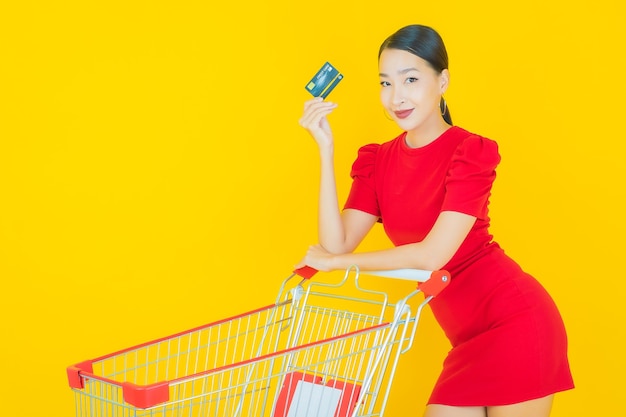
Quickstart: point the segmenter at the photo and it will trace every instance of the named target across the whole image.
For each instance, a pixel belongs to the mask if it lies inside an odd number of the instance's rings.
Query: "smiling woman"
[[[75,409],[65,373],[67,364],[274,301],[280,283],[316,233],[316,215],[317,145],[297,123],[308,94],[303,87],[322,62],[331,61],[347,76],[329,98],[340,105],[331,116],[340,205],[344,202],[352,180],[346,178],[359,145],[400,136],[396,123],[385,119],[379,99],[378,52],[383,39],[415,17],[436,28],[446,42],[451,84],[444,95],[457,125],[497,140],[502,158],[489,207],[491,230],[499,244],[545,286],[557,303],[568,331],[569,355],[577,388],[556,396],[552,417],[591,416],[626,416],[626,402],[621,400],[626,372],[624,295],[626,282],[621,264],[626,233],[625,140],[620,140],[626,85],[620,74],[626,73],[623,1],[596,0],[591,8],[582,2],[539,0],[515,3],[515,13],[505,13],[503,0],[432,2],[407,3],[398,8],[363,7],[363,2],[321,0],[314,3],[286,0],[254,1],[4,1],[0,7],[0,103],[0,278],[4,284],[0,304],[4,379],[0,383],[3,416],[74,416]],[[419,416],[450,345],[428,310],[419,325],[417,346],[402,359],[387,408],[388,416]],[[390,246],[382,228],[388,217],[371,232],[359,250]]]
[[[318,98],[307,102],[300,123],[318,143],[322,165],[319,207],[319,244],[311,247],[298,267],[306,265],[322,270],[343,269],[355,264],[364,270],[412,268],[432,270],[443,268],[451,272],[453,282],[430,304],[435,316],[452,345],[430,398],[426,413],[428,417],[527,415],[543,417],[549,416],[554,393],[573,388],[567,353],[567,337],[561,316],[551,297],[537,280],[526,272],[499,247],[490,232],[489,199],[500,158],[497,142],[452,125],[448,109],[441,105],[450,80],[445,47],[439,35],[431,27],[412,25],[403,28],[389,37],[380,47],[379,64],[382,104],[403,132],[386,143],[363,145],[352,168],[353,183],[343,211],[339,211],[333,161],[334,140],[327,117],[337,106]],[[377,222],[381,222],[394,248],[362,253],[352,253]]]

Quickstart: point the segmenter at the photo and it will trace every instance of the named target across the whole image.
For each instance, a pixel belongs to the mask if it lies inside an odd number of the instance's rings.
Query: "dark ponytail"
[[[443,119],[450,125],[453,125],[451,117],[447,103],[444,97],[442,97],[440,101],[440,108]]]
[[[396,49],[409,52],[428,62],[433,69],[439,73],[448,68],[448,57],[446,49],[442,39],[438,33],[433,29],[427,26],[419,25],[410,25],[402,28],[387,38],[382,44],[379,50],[378,59],[385,49]],[[452,121],[448,106],[443,96],[440,103],[440,108],[442,116],[447,123],[452,125]]]

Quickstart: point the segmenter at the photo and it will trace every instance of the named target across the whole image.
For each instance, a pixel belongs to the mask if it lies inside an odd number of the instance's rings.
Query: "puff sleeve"
[[[380,210],[377,197],[375,182],[375,171],[376,159],[380,145],[378,144],[369,144],[360,148],[356,159],[352,166],[350,175],[353,180],[349,195],[343,209],[355,209],[366,212],[375,216],[380,216]]]
[[[500,160],[497,143],[489,139],[478,136],[471,136],[460,144],[455,151],[445,181],[445,196],[441,211],[458,211],[482,219],[487,217],[487,207],[492,185],[496,175],[495,169]]]

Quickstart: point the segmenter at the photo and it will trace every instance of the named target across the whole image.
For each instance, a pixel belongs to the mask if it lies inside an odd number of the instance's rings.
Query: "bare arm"
[[[306,129],[316,141],[320,154],[320,184],[318,208],[318,236],[320,244],[326,251],[335,254],[342,254],[352,252],[362,240],[378,219],[374,216],[355,210],[346,210],[341,214],[338,200],[334,164],[334,144],[332,132],[326,117],[336,108],[336,104],[324,101],[318,98],[306,102],[303,115],[299,124]]]
[[[307,265],[319,270],[325,271],[341,269],[345,269],[353,265],[357,265],[363,270],[383,270],[405,268],[411,268],[427,270],[436,270],[441,268],[452,258],[467,235],[475,222],[476,218],[472,216],[457,212],[447,211],[441,213],[430,232],[423,241],[374,252],[334,254],[330,253],[321,246],[312,246],[305,257],[297,267]]]
[[[351,209],[347,209],[342,212],[340,210],[337,196],[334,169],[331,161],[326,161],[322,158],[319,198],[318,219],[318,236],[320,244],[329,252],[335,254],[343,254],[353,252],[377,221],[378,217],[362,211]]]

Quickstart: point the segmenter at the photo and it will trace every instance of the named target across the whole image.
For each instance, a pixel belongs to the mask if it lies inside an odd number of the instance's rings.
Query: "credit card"
[[[326,62],[305,87],[314,97],[321,97],[325,99],[336,86],[343,78],[343,75],[332,65],[328,62]]]

